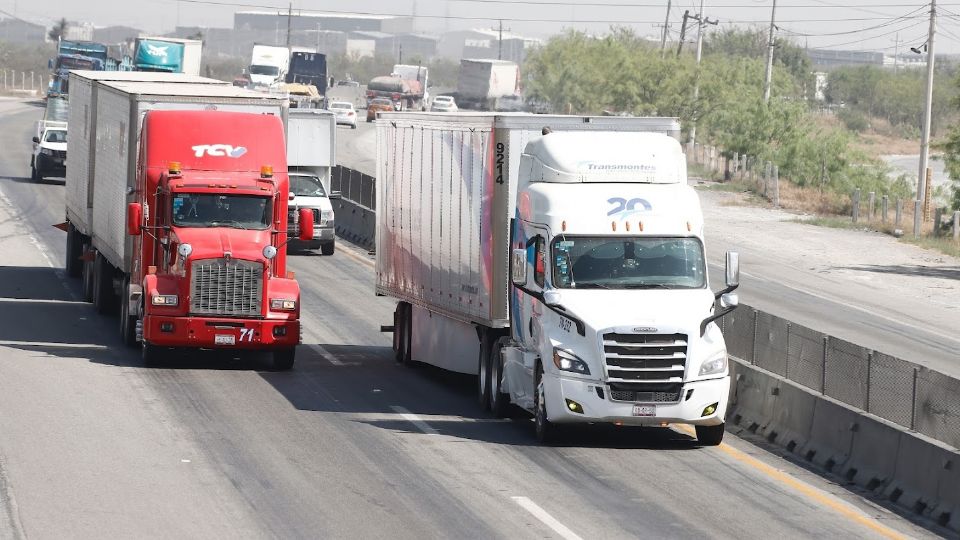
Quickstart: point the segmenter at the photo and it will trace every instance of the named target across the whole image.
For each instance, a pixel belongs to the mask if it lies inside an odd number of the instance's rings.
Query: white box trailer
[[[678,141],[679,123],[673,118],[580,117],[512,114],[422,114],[384,113],[378,123],[376,293],[399,299],[393,320],[394,348],[399,362],[418,361],[477,376],[479,403],[501,417],[511,403],[533,413],[538,440],[551,440],[561,424],[595,422],[639,425],[694,424],[700,444],[715,445],[722,440],[730,381],[725,345],[717,320],[736,306],[737,256],[728,254],[727,288],[715,294],[709,287],[704,241],[704,222],[697,194],[687,182],[685,157]]]
[[[509,325],[508,295],[510,222],[514,215],[520,156],[527,143],[547,126],[554,130],[657,132],[680,137],[680,123],[674,118],[586,117],[513,113],[382,113],[378,126],[376,272],[376,293],[420,305],[459,321],[503,328]],[[449,365],[448,369],[474,374],[476,365]]]
[[[71,135],[71,153],[77,148],[77,138],[85,151],[86,162],[68,164],[67,192],[81,194],[67,197],[67,214],[69,225],[77,230],[88,245],[93,245],[115,268],[128,269],[130,264],[132,240],[126,233],[125,221],[127,204],[131,200],[130,191],[135,188],[140,125],[146,112],[152,110],[197,110],[210,109],[278,115],[286,120],[287,102],[284,98],[238,88],[228,84],[209,83],[205,81],[184,83],[128,81],[101,81],[96,83],[94,92],[71,96],[71,118],[75,123]],[[166,76],[185,77],[176,73]]]
[[[71,95],[69,102],[71,106],[67,113],[67,118],[76,122],[76,129],[68,131],[70,139],[65,191],[67,219],[85,234],[92,229],[93,192],[89,188],[89,180],[95,177],[96,167],[95,145],[91,143],[97,140],[96,119],[98,115],[98,94],[103,83],[111,82],[143,82],[189,84],[205,84],[229,86],[227,82],[196,76],[172,73],[150,72],[94,71],[75,70],[70,72]]]
[[[325,190],[329,193],[332,169],[336,164],[335,159],[336,115],[328,110],[293,108],[289,109],[287,125],[287,152],[288,168],[292,171],[310,172],[320,178]]]

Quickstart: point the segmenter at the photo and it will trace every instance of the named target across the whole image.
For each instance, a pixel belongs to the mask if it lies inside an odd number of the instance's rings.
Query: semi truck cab
[[[718,294],[710,289],[704,239],[704,223],[698,197],[687,183],[685,158],[676,139],[655,133],[557,132],[531,141],[521,155],[511,245],[510,339],[502,349],[501,366],[494,365],[490,392],[533,412],[538,438],[550,439],[562,423],[602,422],[629,425],[693,424],[702,444],[718,444],[722,438],[730,384],[726,347],[716,320],[737,305],[738,259],[734,252],[727,255],[726,287]]]

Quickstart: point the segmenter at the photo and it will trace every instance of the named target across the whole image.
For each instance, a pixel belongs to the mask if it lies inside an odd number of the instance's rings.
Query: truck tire
[[[722,441],[725,430],[725,424],[722,423],[714,426],[703,426],[699,425],[695,426],[695,429],[698,442],[703,446],[718,446]]]
[[[334,254],[335,250],[335,242],[329,242],[329,243],[321,245],[321,254],[325,256],[329,256]]]
[[[86,302],[93,302],[94,269],[94,261],[90,260],[86,260],[86,255],[90,249],[89,244],[82,244],[81,249],[81,257],[82,271],[82,286],[83,300]]]
[[[490,388],[491,384],[491,357],[490,350],[493,345],[493,338],[485,332],[481,338],[481,344],[478,362],[477,389],[477,398],[482,410],[489,411],[491,402]]]
[[[93,303],[97,312],[104,315],[110,315],[115,312],[116,304],[116,296],[113,290],[113,269],[111,264],[98,252],[94,263],[93,282]]]
[[[129,278],[124,280],[123,288],[123,292],[120,297],[120,335],[122,343],[129,347],[133,347],[137,345],[136,332],[136,326],[139,316],[130,314],[129,305]]]
[[[82,253],[82,244],[80,234],[72,224],[68,224],[66,244],[65,265],[65,271],[69,277],[79,277],[82,272],[82,262],[80,258]]]
[[[550,444],[557,441],[559,438],[560,427],[549,421],[546,406],[546,398],[543,382],[543,369],[542,364],[538,362],[535,381],[534,404],[534,414],[535,434],[538,441],[542,444]]]
[[[42,176],[40,175],[38,170],[36,166],[31,166],[31,180],[37,182],[38,182],[42,180]]]
[[[286,371],[291,369],[295,362],[295,358],[296,348],[290,348],[288,349],[282,349],[273,351],[273,358],[272,363],[274,371]]]
[[[406,302],[398,302],[395,314],[395,325],[396,361],[401,364],[409,364],[411,361],[411,332],[412,306]]]
[[[490,350],[490,403],[489,408],[492,414],[497,418],[504,418],[507,414],[510,403],[510,398],[508,394],[502,392],[502,386],[504,367],[502,353],[503,348],[507,346],[509,342],[509,338],[505,336],[501,336],[494,343]]]

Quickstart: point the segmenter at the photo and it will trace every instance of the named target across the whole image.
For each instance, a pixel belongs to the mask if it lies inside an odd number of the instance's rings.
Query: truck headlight
[[[48,156],[52,156],[55,152],[51,149],[47,148],[40,148],[40,153]]]
[[[704,362],[701,366],[699,373],[700,376],[719,374],[725,372],[728,366],[728,362],[726,353],[723,353]]]
[[[555,347],[553,354],[553,361],[556,367],[562,371],[566,371],[586,375],[590,374],[589,368],[585,362],[571,352],[561,349]]]
[[[332,221],[333,221],[335,215],[333,210],[325,210],[321,212],[321,220],[325,222]]]
[[[159,306],[178,306],[178,297],[175,295],[152,295],[152,305]]]
[[[271,310],[276,311],[292,311],[296,309],[296,300],[288,299],[270,299],[270,306]]]

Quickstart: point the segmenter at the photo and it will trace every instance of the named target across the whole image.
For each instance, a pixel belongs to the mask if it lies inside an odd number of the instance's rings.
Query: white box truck
[[[256,87],[269,87],[284,83],[290,60],[290,51],[287,47],[255,44],[252,49],[249,72],[251,83]]]
[[[460,107],[485,111],[493,110],[498,99],[520,94],[520,75],[519,66],[513,62],[502,60],[480,59],[461,59],[457,86],[457,102]]]
[[[95,295],[95,283],[111,283],[114,292],[119,293],[123,287],[120,279],[130,270],[133,241],[126,228],[126,212],[137,186],[137,161],[140,125],[146,112],[152,110],[216,110],[270,114],[282,117],[286,122],[286,99],[238,88],[227,83],[180,74],[127,72],[132,80],[99,80],[90,72],[72,72],[70,81],[76,91],[72,92],[69,116],[71,125],[70,159],[66,174],[66,204],[67,230],[66,272],[73,277],[82,277],[83,296],[102,312],[112,311],[114,303],[107,300],[121,296],[110,292]],[[148,80],[137,81],[135,75]]]
[[[320,248],[322,255],[332,255],[335,250],[335,214],[331,201],[340,199],[340,193],[331,191],[331,176],[335,161],[336,115],[326,110],[291,108],[288,114],[287,141],[287,160],[290,179],[289,232],[291,246],[311,249]],[[299,208],[310,208],[314,215],[314,237],[312,241],[302,241],[295,238],[299,230],[297,220]]]
[[[394,316],[394,348],[399,362],[418,361],[478,377],[478,398],[483,406],[502,416],[510,403],[534,413],[537,438],[549,441],[563,424],[597,422],[632,425],[693,424],[702,444],[720,444],[730,383],[724,339],[714,321],[736,306],[737,255],[728,254],[727,288],[716,294],[709,287],[704,242],[704,224],[697,194],[687,183],[685,158],[676,139],[680,129],[676,119],[525,115],[384,113],[378,123],[376,292],[399,300]]]

